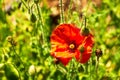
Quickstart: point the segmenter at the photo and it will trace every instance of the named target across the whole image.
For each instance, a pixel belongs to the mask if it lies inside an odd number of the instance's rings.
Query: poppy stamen
[[[75,47],[75,45],[74,44],[70,44],[69,47],[70,49],[74,49]]]

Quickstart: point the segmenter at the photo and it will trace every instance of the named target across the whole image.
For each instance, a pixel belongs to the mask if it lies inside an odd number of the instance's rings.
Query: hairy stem
[[[96,78],[100,77],[98,76],[98,72],[99,62],[99,57],[97,57],[96,62]]]
[[[15,49],[14,45],[12,45],[12,48],[14,52],[14,54],[23,66],[25,70],[25,75],[29,76],[28,75],[27,70],[22,60],[18,54],[17,53]]]
[[[25,0],[21,0],[21,1],[26,8],[29,9],[29,8],[24,1]]]
[[[64,23],[64,12],[63,5],[63,1],[61,0],[59,0],[60,12],[60,23]]]
[[[39,4],[36,4],[38,13],[39,19],[41,25],[41,29],[43,41],[44,44],[45,40],[45,34],[44,36],[45,33],[43,28],[44,24],[43,25],[42,14],[41,16],[42,12],[41,14],[41,7],[40,9]]]

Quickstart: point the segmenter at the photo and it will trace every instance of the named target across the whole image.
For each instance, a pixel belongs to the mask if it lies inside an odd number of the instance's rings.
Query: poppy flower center
[[[75,45],[74,44],[70,44],[69,47],[70,49],[74,49],[75,47]]]

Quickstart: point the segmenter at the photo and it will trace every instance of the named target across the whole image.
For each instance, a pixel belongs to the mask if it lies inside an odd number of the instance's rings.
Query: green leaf
[[[5,75],[7,78],[7,80],[19,80],[19,74],[16,68],[10,63],[5,63],[4,67]]]

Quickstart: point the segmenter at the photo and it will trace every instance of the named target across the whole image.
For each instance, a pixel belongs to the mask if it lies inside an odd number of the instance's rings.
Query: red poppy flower
[[[92,34],[86,35],[88,36],[84,36],[81,34],[81,30],[74,25],[72,24],[62,24],[58,26],[57,27],[54,31],[53,29],[53,31],[50,38],[51,44],[51,55],[60,61],[62,64],[67,65],[70,60],[73,58],[71,57],[75,57],[77,61],[79,61],[81,63],[85,63],[89,60],[90,56],[91,56],[93,43],[94,43]]]

